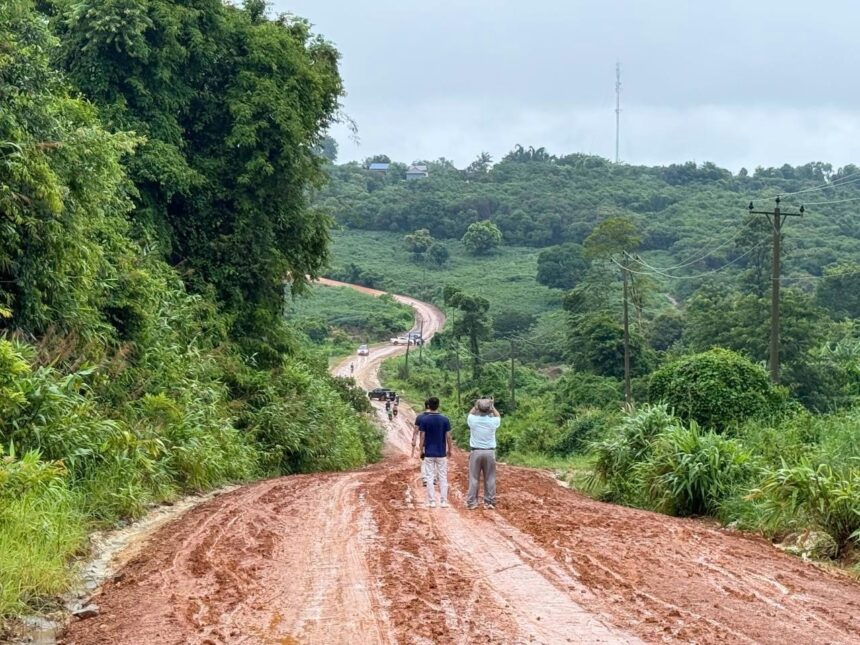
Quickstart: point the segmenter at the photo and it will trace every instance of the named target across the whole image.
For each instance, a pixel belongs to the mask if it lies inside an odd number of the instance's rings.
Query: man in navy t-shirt
[[[439,482],[440,492],[440,507],[448,507],[447,457],[451,454],[452,444],[449,419],[439,412],[439,398],[432,397],[427,400],[427,410],[422,416],[419,423],[416,419],[420,434],[420,448],[425,457],[425,465],[428,474],[427,489],[428,507],[435,507],[435,482]]]
[[[423,411],[416,416],[414,423],[414,428],[412,438],[412,456],[414,456],[415,450],[418,442],[420,429],[419,429],[421,420],[427,412],[429,410],[427,401],[425,399]],[[422,483],[426,486],[428,481],[432,480],[432,476],[428,474],[427,467],[427,463],[424,458],[423,454],[420,455],[421,461],[421,470]]]

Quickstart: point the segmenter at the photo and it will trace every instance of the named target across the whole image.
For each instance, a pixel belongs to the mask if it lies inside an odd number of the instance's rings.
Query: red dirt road
[[[380,464],[355,472],[285,477],[243,487],[204,503],[156,531],[145,546],[93,599],[101,608],[100,616],[71,623],[60,641],[67,644],[248,643],[693,643],[860,643],[860,584],[779,552],[763,540],[698,523],[600,503],[563,488],[545,473],[510,467],[499,468],[500,504],[497,511],[466,511],[464,504],[466,454],[458,451],[450,466],[452,508],[427,509],[416,460],[409,457],[412,411],[406,410],[390,424],[377,406],[378,423],[386,429],[386,459]],[[376,386],[379,362],[405,349],[382,345],[335,368],[341,374],[354,362],[357,380],[365,387]],[[401,298],[416,307],[428,337],[442,325],[443,315],[430,305]]]

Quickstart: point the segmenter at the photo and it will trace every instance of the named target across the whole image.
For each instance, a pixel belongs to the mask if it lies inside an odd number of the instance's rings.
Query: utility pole
[[[514,351],[514,341],[511,337],[510,342],[510,384],[511,406],[512,411],[516,409],[515,388],[515,374]]]
[[[420,324],[419,338],[420,342],[419,347],[419,362],[423,362],[423,348],[424,342],[423,335],[424,319],[422,316]]]
[[[459,339],[457,339],[455,353],[456,351],[456,367],[457,387],[457,391],[458,409],[462,408],[461,395],[461,382],[460,359],[460,346]]]
[[[616,63],[616,83],[615,87],[616,91],[616,107],[615,111],[616,117],[616,130],[615,153],[615,163],[620,164],[620,156],[619,152],[620,148],[620,111],[621,113],[620,105],[621,83],[620,61]]]
[[[799,212],[785,212],[780,209],[780,197],[776,196],[774,211],[756,211],[751,201],[748,208],[750,214],[765,215],[772,226],[772,240],[771,315],[769,353],[769,369],[771,381],[775,383],[779,383],[780,373],[780,310],[781,234],[782,227],[787,217],[792,216],[802,216],[805,211],[804,206],[800,207]]]
[[[624,385],[625,407],[628,411],[632,411],[633,404],[630,371],[630,355],[629,332],[628,291],[628,270],[626,258],[622,267],[623,287],[623,334],[624,356]]]
[[[406,341],[405,368],[405,378],[408,379],[409,377],[409,354],[410,342],[411,340],[407,332]]]

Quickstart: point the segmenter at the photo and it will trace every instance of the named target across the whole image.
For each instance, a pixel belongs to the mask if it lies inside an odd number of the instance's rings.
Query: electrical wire
[[[815,202],[809,202],[804,204],[804,206],[821,205],[841,203],[848,202],[856,201],[860,200],[860,197],[852,197],[854,198],[849,198],[834,200]]]
[[[672,279],[684,280],[689,279],[696,279],[714,274],[724,269],[750,254],[754,251],[761,247],[765,243],[761,243],[752,247],[742,254],[728,262],[713,270],[693,275],[681,276],[670,275],[661,271],[649,272],[636,271],[625,266],[619,263],[612,257],[611,261],[621,268],[635,274],[652,276],[656,274]]]
[[[833,181],[827,182],[818,186],[791,192],[784,192],[760,198],[762,199],[768,199],[778,197],[786,197],[818,191],[853,183],[860,180],[860,170],[854,172],[839,178]],[[846,180],[851,179],[851,181]]]
[[[726,241],[702,255],[688,260],[680,264],[667,267],[655,267],[637,257],[632,258],[636,262],[645,267],[657,272],[674,270],[680,268],[684,268],[700,261],[712,255],[716,252],[726,247],[737,240],[740,236],[755,220],[751,218],[736,229],[735,233],[730,239]]]

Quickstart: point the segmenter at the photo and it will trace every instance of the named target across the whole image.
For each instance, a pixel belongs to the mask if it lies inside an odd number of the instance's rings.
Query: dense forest
[[[432,393],[443,396],[457,420],[459,439],[466,439],[461,415],[474,397],[493,394],[505,416],[498,450],[507,459],[571,472],[574,482],[609,500],[679,515],[708,515],[782,539],[801,529],[811,530],[793,549],[851,560],[852,547],[860,537],[860,437],[856,421],[860,412],[860,331],[858,327],[860,169],[817,163],[732,173],[709,163],[650,167],[619,165],[584,155],[554,156],[542,149],[516,147],[495,165],[486,153],[462,171],[445,160],[426,162],[428,177],[407,180],[404,165],[380,155],[364,162],[328,166],[331,182],[317,195],[317,203],[333,214],[342,227],[335,237],[331,276],[418,295],[444,306],[452,322],[421,361],[391,363],[384,378],[417,401]],[[747,211],[774,209],[779,194],[782,212],[804,212],[787,220],[782,231],[780,379],[774,384],[768,377],[772,229],[768,218]],[[623,299],[625,274],[628,284],[631,403],[625,405]],[[389,163],[387,171],[369,170],[369,162]]]
[[[360,410],[368,409],[365,397],[346,382],[328,377],[326,359],[283,319],[285,297],[302,292],[327,263],[330,219],[305,203],[307,190],[325,180],[318,152],[326,129],[337,118],[342,90],[337,51],[298,18],[268,18],[264,2],[249,0],[240,8],[217,0],[122,2],[9,0],[0,4],[0,618],[66,589],[70,577],[69,556],[81,552],[89,528],[141,515],[148,505],[188,492],[274,474],[355,467],[379,456],[380,436]]]

